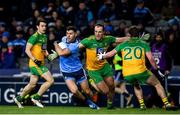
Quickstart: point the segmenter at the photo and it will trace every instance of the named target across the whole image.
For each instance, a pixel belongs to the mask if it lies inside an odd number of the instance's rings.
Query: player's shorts
[[[131,84],[134,84],[138,82],[138,83],[142,84],[146,84],[147,79],[154,74],[151,73],[153,72],[151,72],[148,70],[145,71],[141,73],[128,76],[124,76],[124,79]]]
[[[83,81],[87,80],[87,78],[86,73],[84,69],[80,69],[79,71],[69,73],[63,72],[62,73],[64,77],[64,80],[72,80],[76,81],[77,84],[81,84]]]
[[[37,66],[30,67],[30,71],[32,75],[41,76],[48,71],[49,71],[48,68],[42,65],[42,66],[39,67]]]
[[[106,77],[113,77],[113,71],[111,66],[107,63],[107,64],[104,65],[104,67],[98,70],[88,70],[88,74],[91,79],[93,79],[96,84],[104,80],[103,78]]]

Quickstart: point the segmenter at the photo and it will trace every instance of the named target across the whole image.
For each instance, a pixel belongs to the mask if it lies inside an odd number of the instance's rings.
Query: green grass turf
[[[39,108],[35,106],[26,106],[22,109],[17,108],[17,106],[0,106],[0,114],[180,114],[180,110],[174,111],[167,111],[163,109],[155,108],[149,109],[142,111],[141,111],[137,108],[117,108],[114,110],[108,110],[104,107],[100,107],[102,108],[99,110],[95,110],[91,109],[88,107],[65,106],[45,106],[45,108]]]

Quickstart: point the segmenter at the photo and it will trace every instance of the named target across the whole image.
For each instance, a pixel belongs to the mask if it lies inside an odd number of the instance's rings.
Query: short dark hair
[[[41,21],[42,22],[47,23],[46,20],[42,19],[38,19],[40,20],[37,20],[36,25],[39,25]]]
[[[135,26],[131,26],[129,29],[129,33],[131,36],[132,37],[138,37],[139,35],[139,31],[137,27]]]
[[[96,23],[94,27],[98,26],[103,28],[103,32],[104,30],[104,25],[100,23]]]
[[[77,28],[74,26],[68,26],[66,29],[67,31],[72,30],[75,32],[77,32]]]

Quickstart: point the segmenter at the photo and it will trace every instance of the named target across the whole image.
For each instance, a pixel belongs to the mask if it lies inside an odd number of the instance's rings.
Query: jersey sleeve
[[[37,37],[33,35],[34,36],[32,36],[28,39],[28,43],[32,44],[33,45],[36,43]]]
[[[143,45],[145,49],[145,52],[150,52],[151,50],[150,46],[146,43],[143,44]]]
[[[116,42],[116,38],[112,36],[107,36],[109,39],[110,44],[111,43],[115,43]]]
[[[66,35],[65,37],[64,35],[61,40],[61,42],[62,42],[66,43],[67,39]]]
[[[83,39],[80,43],[83,45],[87,48],[89,46],[89,42],[88,38],[84,38],[86,39]]]
[[[123,43],[122,43],[116,46],[115,49],[117,52],[120,52],[123,48],[125,46],[125,42]]]

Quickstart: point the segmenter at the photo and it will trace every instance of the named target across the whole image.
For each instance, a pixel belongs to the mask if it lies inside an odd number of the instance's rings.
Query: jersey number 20
[[[128,48],[124,48],[125,55],[124,56],[124,60],[130,60],[134,58],[135,59],[141,59],[142,55],[142,48],[140,47],[126,47]]]

